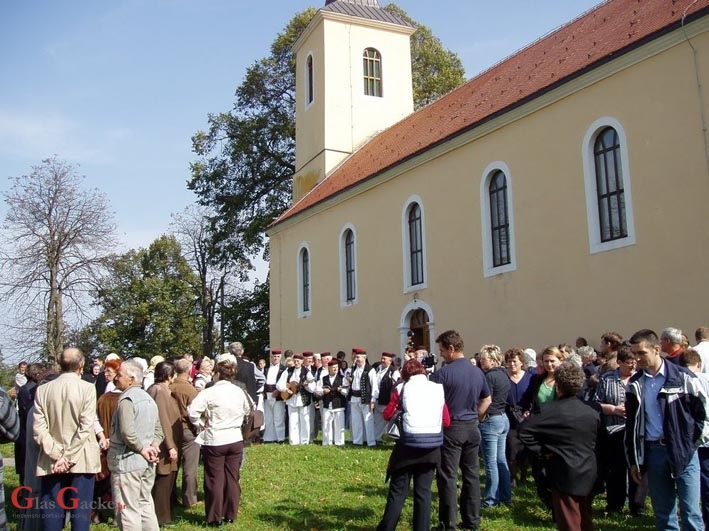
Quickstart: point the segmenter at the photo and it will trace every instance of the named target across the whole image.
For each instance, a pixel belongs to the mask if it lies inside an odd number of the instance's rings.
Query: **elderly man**
[[[63,350],[58,360],[62,373],[55,380],[36,388],[33,436],[40,449],[37,466],[37,476],[41,477],[41,509],[43,530],[59,531],[64,527],[65,509],[71,512],[72,531],[90,530],[90,505],[93,498],[94,475],[101,471],[100,450],[94,430],[94,422],[96,418],[96,394],[94,386],[82,379],[85,359],[81,351],[75,348]]]
[[[264,385],[265,381],[263,374],[258,370],[254,364],[243,359],[244,351],[242,343],[238,342],[231,342],[228,347],[228,351],[236,358],[237,370],[234,380],[242,382],[245,386],[254,403],[258,403],[258,389]]]
[[[383,413],[391,398],[392,391],[401,378],[401,374],[394,366],[392,362],[395,354],[388,352],[383,352],[381,356],[381,362],[376,372],[378,391],[378,398],[374,413],[375,438],[377,443],[381,443],[382,441],[387,422],[383,417]]]
[[[156,472],[155,465],[158,461],[163,435],[159,419],[157,405],[147,392],[142,389],[143,373],[142,367],[132,359],[121,363],[116,380],[116,387],[122,391],[112,420],[110,444],[107,460],[112,476],[113,498],[117,508],[117,523],[121,531],[158,531],[159,527],[151,494]]]
[[[294,366],[283,372],[277,384],[277,390],[288,395],[286,402],[288,407],[289,429],[289,441],[291,445],[310,444],[310,422],[308,405],[316,386],[312,373],[303,366],[303,354],[297,353],[293,355]]]
[[[683,336],[682,330],[673,327],[669,327],[662,330],[660,338],[661,352],[665,354],[665,358],[666,360],[678,365],[681,358],[681,354],[684,350],[682,346]]]
[[[352,441],[354,445],[361,445],[366,441],[367,445],[371,447],[376,446],[376,437],[373,413],[378,399],[379,389],[377,382],[376,372],[368,363],[366,350],[355,346],[352,352],[354,357],[353,364],[347,376],[347,385],[350,389],[349,398],[350,406]]]
[[[189,381],[193,362],[186,357],[175,361],[175,379],[169,386],[173,396],[179,405],[182,427],[181,459],[182,469],[182,504],[186,507],[191,507],[197,504],[197,496],[198,470],[200,447],[195,441],[196,431],[188,419],[187,408],[192,402],[198,393],[194,386]]]
[[[265,427],[263,437],[264,442],[284,442],[285,438],[285,422],[286,408],[285,403],[280,396],[280,392],[276,389],[276,385],[286,368],[281,362],[281,349],[273,349],[270,353],[270,364],[265,370],[266,381],[264,388],[264,419]]]

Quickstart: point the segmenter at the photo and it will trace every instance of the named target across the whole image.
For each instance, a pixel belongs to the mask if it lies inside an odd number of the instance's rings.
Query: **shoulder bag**
[[[396,440],[400,438],[403,433],[403,417],[404,413],[403,404],[403,396],[405,384],[404,384],[400,393],[396,410],[386,426],[385,431],[389,438]]]

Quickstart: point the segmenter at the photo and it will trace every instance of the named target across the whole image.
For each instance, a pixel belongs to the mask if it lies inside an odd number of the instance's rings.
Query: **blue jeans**
[[[509,469],[505,454],[506,442],[510,427],[508,416],[505,413],[488,417],[479,427],[486,474],[485,492],[482,506],[487,507],[510,502],[511,498],[511,481]]]
[[[677,512],[677,498],[679,498],[679,504],[683,522],[682,531],[703,531],[704,527],[700,507],[700,474],[698,458],[696,451],[680,476],[676,478],[672,478],[667,457],[667,447],[656,443],[646,443],[645,447],[649,492],[655,515],[656,530],[671,531],[679,531]]]
[[[705,524],[705,529],[709,529],[709,447],[701,447],[697,450],[699,459],[701,475],[700,489],[701,493],[701,505],[702,513]]]

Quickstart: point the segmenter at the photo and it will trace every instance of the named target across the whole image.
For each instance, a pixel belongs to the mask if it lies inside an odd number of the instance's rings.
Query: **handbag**
[[[259,436],[261,428],[264,424],[264,415],[262,411],[257,408],[249,394],[244,392],[250,405],[250,413],[244,417],[241,428],[242,432],[242,437],[244,441],[248,441],[255,437]]]
[[[507,410],[508,416],[512,422],[516,425],[520,424],[526,420],[526,415],[525,417],[524,411],[521,406],[517,405],[511,406],[513,405],[507,405]]]
[[[404,385],[400,394],[396,410],[393,415],[387,423],[385,431],[389,438],[396,440],[400,439],[403,433],[403,417],[404,413],[403,406],[403,394],[405,385]]]

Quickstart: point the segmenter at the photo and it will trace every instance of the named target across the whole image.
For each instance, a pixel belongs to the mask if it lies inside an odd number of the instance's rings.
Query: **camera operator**
[[[415,352],[415,356],[418,361],[425,367],[427,378],[436,370],[436,359],[435,354],[428,352],[424,346],[417,346]]]

